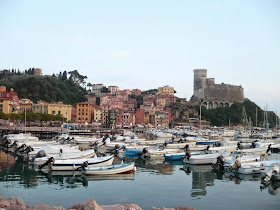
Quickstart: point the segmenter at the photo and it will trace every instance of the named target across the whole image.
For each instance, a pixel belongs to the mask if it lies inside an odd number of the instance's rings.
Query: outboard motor
[[[266,152],[267,153],[269,153],[271,150],[271,145],[270,143]]]
[[[187,144],[184,148],[184,152],[190,151],[189,145]]]
[[[190,152],[186,151],[185,156],[189,162],[191,155],[191,153]]]
[[[220,168],[220,169],[224,169],[224,166],[225,158],[221,155],[217,157],[216,163],[212,163],[212,167],[215,169]]]
[[[275,163],[271,165],[267,170],[263,179],[264,179],[264,181],[276,180],[276,177],[279,173],[280,175],[280,164],[276,163]]]
[[[236,161],[232,164],[230,165],[229,170],[232,171],[236,171],[237,172],[241,166],[241,164],[238,160]]]
[[[9,147],[9,144],[13,143],[12,142],[10,139],[6,139],[5,141],[4,139],[3,146]],[[17,142],[16,140],[15,142]]]
[[[75,170],[84,170],[87,166],[88,168],[88,161],[84,161],[86,162],[83,162],[82,166],[79,167]]]
[[[120,147],[117,143],[112,150],[109,152],[113,153],[117,153],[120,148]]]
[[[252,143],[251,148],[256,148],[256,141],[255,141],[253,142]]]
[[[206,151],[208,151],[210,147],[210,145],[208,145],[206,149]]]
[[[54,161],[55,161],[53,157],[50,157],[46,162],[38,167],[40,169],[41,169],[46,166],[52,163],[54,163]],[[43,150],[42,149],[42,151],[43,151]]]
[[[46,157],[46,152],[43,150],[41,150],[37,153],[35,158],[39,158]]]
[[[240,151],[241,147],[241,143],[239,141],[237,144],[237,149],[239,149]]]
[[[24,150],[26,146],[26,144],[24,142],[22,145],[15,150],[15,154],[17,152],[21,152],[21,150]]]
[[[32,151],[34,151],[34,150],[31,146],[27,146],[27,148],[23,151],[22,152],[22,153],[26,153],[27,154]]]
[[[144,148],[142,151],[143,152],[138,153],[138,156],[142,156],[142,155],[146,156],[148,152],[148,148]]]
[[[16,141],[18,140],[14,141],[12,145],[8,146],[8,148],[17,147],[18,147],[18,141]],[[8,141],[10,141],[9,139]]]
[[[179,143],[183,143],[184,141],[185,140],[181,139],[177,142]],[[173,137],[173,139],[174,139],[174,138]]]

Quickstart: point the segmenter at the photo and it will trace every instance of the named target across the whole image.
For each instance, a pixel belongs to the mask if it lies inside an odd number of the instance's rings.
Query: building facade
[[[191,101],[203,102],[202,103],[202,105],[209,109],[221,107],[227,107],[231,106],[234,102],[243,102],[244,100],[244,91],[242,87],[243,86],[238,86],[227,84],[221,83],[223,84],[215,84],[215,79],[213,78],[207,78],[207,70],[205,69],[195,69],[194,72],[194,93],[191,99]]]
[[[93,113],[93,107],[90,103],[86,102],[76,103],[76,123],[86,124],[90,124],[92,123]]]
[[[59,115],[63,117],[64,118],[66,118],[69,122],[71,119],[72,107],[73,106],[64,104],[61,102],[57,102],[59,103],[52,103],[48,104],[47,113],[50,114],[55,115]]]

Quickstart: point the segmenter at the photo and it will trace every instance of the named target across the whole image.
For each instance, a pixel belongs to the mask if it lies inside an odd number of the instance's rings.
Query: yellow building
[[[11,111],[10,100],[8,99],[0,98],[0,112],[2,112],[6,114],[10,113]]]
[[[94,108],[94,117],[93,121],[96,122],[101,122],[102,118],[102,109],[98,108]]]
[[[48,112],[48,103],[43,101],[38,101],[37,104],[33,104],[32,107],[32,112],[35,113],[47,114]]]
[[[160,87],[158,88],[158,92],[155,94],[159,95],[157,94],[166,95],[172,95],[173,97],[174,93],[174,88],[167,85],[168,86]]]
[[[156,100],[156,105],[159,106],[165,107],[166,103],[166,101],[165,97],[157,97]]]
[[[26,109],[27,112],[32,112],[32,108],[33,102],[29,99],[21,99],[19,102],[20,108],[19,113],[24,113]]]
[[[50,114],[55,115],[59,115],[63,117],[64,118],[68,119],[70,121],[71,119],[71,115],[72,107],[73,106],[64,104],[61,102],[57,102],[59,103],[54,103],[48,104],[47,113]]]
[[[92,122],[92,118],[94,113],[93,111],[93,107],[90,103],[86,102],[83,102],[76,104],[76,123],[86,123],[91,124]]]

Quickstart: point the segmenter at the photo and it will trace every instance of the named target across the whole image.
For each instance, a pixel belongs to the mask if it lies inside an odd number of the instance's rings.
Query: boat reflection
[[[269,194],[274,195],[278,195],[280,186],[280,181],[271,181],[267,183],[262,183],[260,187],[261,191],[265,190],[266,189],[267,189]]]
[[[8,170],[16,163],[16,159],[12,156],[9,154],[5,153],[5,152],[0,150],[0,172],[2,172],[4,170]]]
[[[134,180],[135,173],[128,173],[126,174],[119,174],[103,175],[94,175],[90,176],[82,175],[80,178],[80,180],[83,184],[83,186],[88,186],[88,182],[91,181],[97,181],[114,180]]]
[[[139,157],[135,159],[130,158],[126,158],[126,162],[130,162],[135,161],[135,165],[137,168],[144,169],[149,169],[149,171],[153,172],[156,174],[168,175],[172,175],[174,170],[174,167],[176,167],[169,162],[164,162],[161,160],[152,160],[148,158],[143,158]]]
[[[212,166],[210,165],[194,165],[184,164],[182,170],[184,170],[188,176],[189,175],[192,174],[192,184],[191,197],[204,196],[207,194],[206,187],[209,186],[214,186],[214,181],[216,177],[216,174],[212,172]]]
[[[164,163],[168,163],[172,165],[183,165],[184,164],[182,160],[172,161],[166,161],[165,159]]]
[[[6,188],[22,186],[25,188],[34,188],[39,185],[38,182],[37,172],[34,170],[29,168],[25,163],[20,160],[17,160],[12,156],[8,154],[1,152],[1,165],[0,178],[0,182],[5,182],[9,183]],[[3,157],[8,158],[4,160],[5,159]]]

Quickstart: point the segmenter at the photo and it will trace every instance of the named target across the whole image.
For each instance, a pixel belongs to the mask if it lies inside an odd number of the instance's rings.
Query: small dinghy
[[[65,171],[78,170],[84,167],[86,167],[90,168],[96,166],[98,166],[111,165],[114,159],[114,156],[107,156],[103,157],[99,157],[84,159],[78,159],[60,160],[56,160],[52,157],[45,163],[44,164],[39,166],[39,169],[41,169],[45,167],[50,167],[50,170],[59,171]]]
[[[216,160],[218,156],[222,155],[224,157],[230,156],[230,152],[228,152],[224,153],[220,154],[222,153],[209,154],[201,155],[190,156],[186,156],[186,158],[184,160],[185,163],[187,163],[195,165],[212,164],[214,160]]]
[[[164,154],[165,160],[172,161],[181,160],[186,157],[186,153],[184,152],[180,153],[176,153],[168,154]],[[200,152],[192,152],[189,154],[194,155],[201,155],[204,153]]]
[[[274,180],[280,180],[280,163],[274,163],[273,165],[272,163],[264,173],[263,180],[267,182],[267,181]]]
[[[136,170],[134,164],[136,163],[132,162],[134,163],[130,163],[118,164],[112,165],[100,166],[87,168],[87,167],[82,169],[82,173],[86,175],[107,175],[114,174],[127,173],[132,172]]]
[[[47,154],[43,154],[39,157],[36,157],[33,162],[33,165],[38,166],[43,164],[51,157],[52,157],[56,160],[62,160],[75,159],[79,159],[92,158],[96,155],[95,150],[87,150],[83,151],[70,153],[68,153],[52,154],[51,156],[45,155]],[[43,153],[42,151],[41,153]]]
[[[280,162],[279,160],[271,160],[269,161],[263,161],[255,162],[241,163],[238,161],[237,161],[230,166],[229,169],[230,171],[239,173],[244,174],[259,174],[264,170],[268,169],[268,167],[275,163],[279,164]]]
[[[238,148],[235,146],[224,146],[220,147],[212,147],[207,149],[207,153],[211,154],[218,153],[229,152],[233,152]]]

